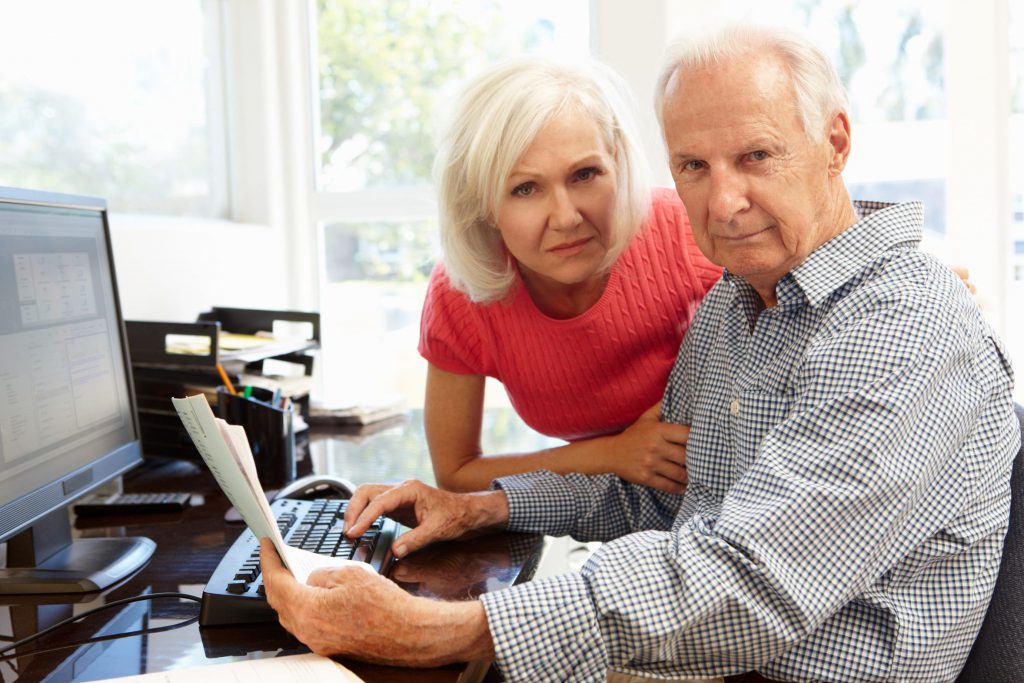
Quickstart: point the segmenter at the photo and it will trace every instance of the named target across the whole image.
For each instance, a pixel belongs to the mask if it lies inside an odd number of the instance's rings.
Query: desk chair
[[[1011,481],[1011,506],[1008,531],[1005,538],[1000,569],[994,591],[982,626],[957,683],[1010,683],[1024,680],[1024,444],[1013,462]],[[1015,411],[1024,433],[1024,407],[1015,404]]]

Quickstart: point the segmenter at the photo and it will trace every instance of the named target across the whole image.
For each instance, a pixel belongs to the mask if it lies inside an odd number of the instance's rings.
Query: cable
[[[184,621],[158,627],[137,630],[114,634],[109,634],[67,643],[60,645],[42,649],[35,649],[25,653],[13,653],[0,655],[0,664],[5,663],[13,667],[12,660],[23,657],[28,657],[76,647],[83,645],[95,643],[140,635],[144,635],[177,629],[196,623],[200,617],[194,616]]]
[[[135,596],[114,601],[63,620],[32,635],[21,639],[0,649],[0,661],[6,660],[6,653],[38,639],[63,627],[79,620],[110,608],[145,600],[151,600],[161,598],[174,598],[191,600],[197,602],[201,602],[201,598],[193,595],[177,592],[160,592]],[[110,639],[110,637],[104,636],[96,640]],[[160,630],[166,629],[168,627],[161,627]]]

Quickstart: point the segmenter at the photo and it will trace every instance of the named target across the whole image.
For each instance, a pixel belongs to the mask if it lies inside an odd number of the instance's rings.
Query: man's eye
[[[750,158],[755,161],[761,161],[765,160],[769,158],[769,154],[765,151],[761,150],[757,150],[750,154]]]
[[[695,171],[700,170],[703,166],[703,162],[696,160],[690,160],[683,163],[682,170],[687,171]]]

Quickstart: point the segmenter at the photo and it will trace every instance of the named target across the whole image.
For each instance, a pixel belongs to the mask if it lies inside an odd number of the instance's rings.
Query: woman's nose
[[[582,217],[570,193],[564,187],[551,192],[552,197],[549,218],[549,226],[558,230],[566,230],[574,228],[582,221]]]

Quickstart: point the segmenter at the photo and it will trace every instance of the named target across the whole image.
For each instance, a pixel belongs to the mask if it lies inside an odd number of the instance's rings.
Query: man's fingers
[[[389,487],[383,486],[378,489],[375,494],[353,520],[346,513],[344,533],[351,538],[357,537],[364,533],[375,520],[380,516],[414,503],[415,499],[415,493],[407,482],[396,486]]]
[[[396,558],[401,558],[423,547],[436,539],[431,534],[431,529],[420,526],[405,532],[396,539],[392,547],[392,551]]]
[[[349,500],[344,517],[344,525],[346,529],[352,525],[371,500],[377,497],[383,491],[387,490],[391,486],[382,484],[365,484],[359,486]]]
[[[290,571],[285,567],[272,543],[269,539],[263,538],[260,545],[260,558],[261,572],[266,589],[268,602],[277,611],[280,605],[287,604],[288,600],[287,596],[293,590],[299,586]]]
[[[285,568],[272,542],[269,538],[263,538],[260,542],[261,572],[275,572]]]

